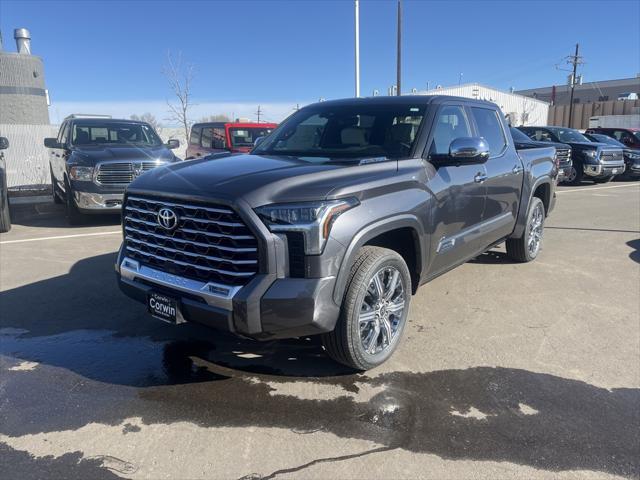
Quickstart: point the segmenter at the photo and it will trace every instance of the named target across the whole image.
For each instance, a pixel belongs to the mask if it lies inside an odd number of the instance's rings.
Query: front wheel
[[[583,177],[583,171],[580,166],[572,165],[569,172],[568,176],[562,182],[571,185],[580,185],[582,181]]]
[[[513,259],[520,262],[529,262],[535,259],[538,255],[541,249],[544,230],[545,212],[544,205],[540,198],[532,197],[529,207],[525,231],[521,238],[507,239],[506,244],[506,248],[507,254]]]
[[[359,252],[351,271],[339,318],[334,331],[323,335],[323,344],[328,355],[338,362],[358,370],[368,370],[381,364],[389,358],[397,348],[403,332],[408,314],[411,297],[411,278],[406,264],[402,257],[395,251],[379,247],[365,246]]]
[[[65,182],[66,189],[65,196],[65,212],[68,224],[72,226],[78,225],[82,224],[84,220],[84,216],[79,210],[74,199],[74,195],[69,182]]]

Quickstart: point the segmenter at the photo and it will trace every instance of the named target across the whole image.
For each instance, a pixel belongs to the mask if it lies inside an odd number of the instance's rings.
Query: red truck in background
[[[237,152],[248,153],[253,147],[256,139],[267,135],[278,126],[274,123],[217,122],[195,123],[191,130],[190,136],[186,153],[186,160],[202,157],[212,153],[229,152]]]

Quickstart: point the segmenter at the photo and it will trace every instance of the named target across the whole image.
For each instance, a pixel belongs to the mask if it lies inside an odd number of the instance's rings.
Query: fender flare
[[[367,225],[358,231],[348,246],[343,258],[335,283],[333,297],[334,301],[337,305],[341,305],[347,282],[349,278],[351,267],[360,248],[365,245],[368,241],[384,233],[403,228],[410,228],[413,232],[416,256],[417,277],[420,278],[425,258],[425,248],[422,241],[425,237],[424,229],[422,224],[416,216],[409,214],[404,214],[386,218]],[[413,288],[418,288],[416,284]],[[412,266],[407,266],[411,269]]]
[[[551,187],[553,180],[547,173],[535,180],[535,181],[526,194],[526,203],[522,203],[518,212],[518,216],[514,230],[511,236],[513,238],[520,238],[523,234],[526,221],[526,218],[531,200],[538,187],[544,184],[547,184]],[[549,199],[549,204],[551,204],[552,198]],[[523,192],[523,198],[524,196],[524,190]]]

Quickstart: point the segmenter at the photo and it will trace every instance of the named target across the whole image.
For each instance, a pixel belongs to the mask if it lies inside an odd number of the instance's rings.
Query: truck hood
[[[241,200],[253,207],[274,203],[309,201],[328,198],[338,184],[342,187],[340,194],[344,194],[346,186],[353,186],[352,191],[359,192],[365,183],[368,188],[389,183],[389,177],[397,171],[397,161],[392,160],[363,164],[351,162],[339,163],[314,163],[290,156],[264,156],[248,154],[228,154],[181,162],[152,170],[132,182],[127,189],[127,193],[133,193],[207,201],[219,200],[231,203]]]
[[[88,145],[73,147],[74,159],[84,164],[94,164],[99,162],[112,161],[153,161],[157,160],[173,162],[176,158],[173,153],[164,145],[154,146],[113,145],[112,145]]]

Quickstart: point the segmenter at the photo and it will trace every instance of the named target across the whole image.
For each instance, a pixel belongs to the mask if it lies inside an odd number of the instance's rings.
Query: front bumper
[[[620,175],[624,173],[625,169],[625,165],[622,162],[618,164],[585,164],[583,167],[584,174],[590,177],[595,178],[604,178],[609,177],[615,175]]]
[[[121,210],[123,198],[123,193],[103,193],[79,191],[74,191],[75,200],[79,210],[85,213],[119,213]]]
[[[636,161],[631,162],[630,160],[626,165],[626,175],[636,177],[640,176],[640,162]]]
[[[212,283],[205,283],[169,274],[143,265],[125,256],[121,250],[116,266],[121,290],[130,297],[146,304],[148,295],[152,291],[163,293],[178,300],[183,318],[188,321],[202,324],[217,329],[260,340],[306,336],[331,331],[334,327],[339,314],[339,307],[332,301],[336,277],[308,278],[276,278],[266,275],[257,275],[243,287],[233,287]]]

